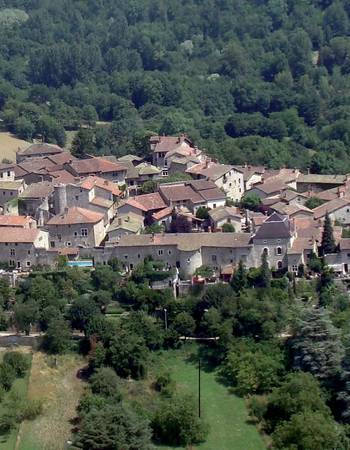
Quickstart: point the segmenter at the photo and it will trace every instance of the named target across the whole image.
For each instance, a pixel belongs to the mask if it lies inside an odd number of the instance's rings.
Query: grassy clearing
[[[27,148],[31,143],[17,138],[9,132],[0,132],[0,163],[3,159],[7,159],[13,162],[17,161],[16,160],[16,153],[20,147],[22,149]]]
[[[65,448],[65,443],[71,436],[72,425],[70,421],[76,414],[75,410],[80,397],[83,391],[84,385],[76,376],[78,369],[84,365],[83,359],[75,355],[66,355],[57,357],[57,367],[54,367],[53,358],[48,358],[45,354],[38,352],[33,355],[32,368],[28,391],[28,397],[32,399],[41,399],[43,402],[44,410],[42,415],[33,421],[26,421],[21,426],[19,439],[15,450],[61,450]]]
[[[264,450],[266,447],[255,426],[248,423],[248,414],[244,400],[230,393],[227,387],[217,381],[217,374],[215,370],[201,371],[201,407],[202,416],[210,426],[209,434],[206,442],[192,448],[200,450]],[[182,351],[172,351],[164,352],[160,357],[158,366],[160,370],[169,370],[179,389],[185,392],[190,392],[198,399],[198,367],[196,363],[190,362],[197,353],[196,347],[187,343]],[[158,446],[157,448],[164,450],[175,450],[175,447]]]
[[[18,428],[16,428],[6,435],[0,436],[0,450],[15,450],[18,433]],[[17,378],[14,383],[9,393],[5,394],[8,396],[12,392],[16,392],[20,394],[20,395],[24,397],[27,395],[28,385],[30,374],[30,370],[29,370],[24,378]],[[0,414],[4,413],[3,404],[4,403],[0,403]],[[5,352],[5,351],[1,350],[0,360]],[[16,348],[15,351],[23,351],[19,348]],[[28,354],[28,358],[32,359],[32,355]],[[25,352],[27,353],[27,348]],[[7,398],[5,396],[4,400]]]

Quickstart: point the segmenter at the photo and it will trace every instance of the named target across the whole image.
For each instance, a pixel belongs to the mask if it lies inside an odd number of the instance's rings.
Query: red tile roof
[[[153,136],[149,139],[151,144],[155,144],[154,150],[152,151],[157,152],[164,152],[166,153],[177,148],[183,143],[187,143],[187,141],[190,145],[191,141],[184,135],[183,135],[175,137],[171,136]]]
[[[57,215],[51,218],[47,223],[49,225],[60,225],[83,224],[91,223],[93,224],[97,223],[102,220],[103,220],[104,216],[102,213],[94,212],[83,208],[77,207],[72,207],[67,209],[64,213]]]
[[[63,149],[58,146],[51,144],[43,143],[39,143],[37,144],[33,144],[25,149],[17,151],[19,155],[32,156],[43,154],[51,155],[63,152]]]
[[[37,238],[41,230],[36,229],[13,227],[7,227],[5,231],[0,234],[0,243],[33,243]]]
[[[122,192],[115,183],[112,182],[96,176],[89,176],[81,181],[79,184],[80,187],[84,189],[90,190],[94,187],[96,186],[111,193],[116,196],[121,196]]]
[[[30,216],[26,216],[6,215],[0,215],[0,227],[24,227],[29,221],[33,220]]]
[[[162,219],[172,214],[173,208],[171,207],[167,207],[157,212],[152,215],[153,220],[157,221]]]
[[[75,172],[79,175],[99,173],[106,173],[115,172],[126,171],[126,167],[124,165],[106,160],[102,158],[94,157],[86,159],[78,160],[73,161],[69,164]]]
[[[130,199],[125,203],[130,204],[146,212],[165,208],[167,206],[160,194],[157,191],[156,193],[146,194],[133,197],[135,198]]]

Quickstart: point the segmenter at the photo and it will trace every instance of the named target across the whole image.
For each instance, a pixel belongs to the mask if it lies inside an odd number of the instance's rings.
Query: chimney
[[[122,219],[120,218],[118,218],[118,225],[122,225]]]
[[[338,197],[341,198],[343,198],[345,196],[345,192],[343,187],[339,187],[337,193],[338,193]]]
[[[308,166],[307,171],[308,176],[310,173],[310,168]]]

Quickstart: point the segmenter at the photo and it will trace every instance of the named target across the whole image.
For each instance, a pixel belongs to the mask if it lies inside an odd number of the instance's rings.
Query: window
[[[79,200],[79,196],[77,194],[75,197],[75,200],[79,201],[77,200]]]
[[[82,228],[81,231],[81,236],[83,237],[87,237],[88,235],[88,230],[86,228]]]
[[[53,248],[55,247],[55,242],[53,241],[50,242],[50,247]]]
[[[187,258],[187,263],[188,265],[191,261],[191,259],[189,258]]]
[[[30,249],[29,251],[28,249],[27,254],[30,255],[31,253]]]
[[[163,250],[161,249],[159,250],[158,251],[158,255],[161,256],[163,255]]]
[[[215,202],[213,205],[214,210],[215,209],[217,205],[216,204]]]
[[[348,207],[347,210],[346,210],[348,214],[350,211],[350,209]]]
[[[15,265],[15,261],[14,260],[10,260],[9,262],[9,266],[12,267],[16,266]]]
[[[266,244],[267,244],[267,240],[263,240],[263,243]]]
[[[66,244],[66,246],[70,247],[72,245],[70,241],[67,241]]]
[[[277,239],[277,243],[281,243],[281,239]]]
[[[276,249],[276,253],[277,255],[281,255],[282,253],[282,248],[281,247],[277,247]]]
[[[168,170],[163,170],[162,173],[163,176],[168,176]]]
[[[283,265],[282,261],[278,261],[277,263],[277,267],[278,269],[282,269]]]
[[[267,255],[269,255],[269,250],[266,246],[263,250],[263,254],[264,253]]]
[[[139,260],[141,257],[141,255],[139,254],[137,256]]]
[[[76,230],[74,233],[75,238],[76,237],[78,236],[78,232]]]
[[[9,177],[11,176],[11,172],[9,170],[7,173],[8,178]]]
[[[128,255],[124,255],[124,257],[127,261],[128,258]]]
[[[3,178],[3,173],[0,173],[0,178]]]
[[[297,265],[293,265],[292,267],[292,271],[294,272],[298,272],[298,266]]]
[[[30,261],[26,261],[26,266],[29,267],[31,266],[31,262]]]
[[[172,251],[170,250],[168,250],[168,255],[171,255],[172,253]]]
[[[129,266],[130,270],[133,270],[134,266],[131,262]]]
[[[16,255],[15,249],[10,249],[10,256],[15,256],[15,253]]]
[[[58,233],[57,238],[59,241],[60,243],[62,239],[62,238],[61,234],[59,234]]]
[[[227,223],[231,223],[231,218],[228,218],[227,221]]]
[[[216,262],[217,260],[217,256],[216,255],[212,255],[212,262]]]

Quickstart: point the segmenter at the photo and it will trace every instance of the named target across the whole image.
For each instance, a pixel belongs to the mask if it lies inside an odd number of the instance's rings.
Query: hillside
[[[27,141],[39,133],[47,140],[64,145],[65,130],[75,129],[81,124],[91,124],[92,130],[87,137],[87,146],[98,153],[122,154],[131,151],[145,152],[145,137],[151,133],[174,134],[185,131],[200,145],[224,162],[267,164],[273,167],[283,165],[309,167],[315,172],[350,172],[350,105],[349,55],[350,51],[350,0],[310,0],[87,0],[81,1],[57,0],[0,0],[0,114],[9,130]],[[111,126],[94,128],[95,121],[109,122]]]

